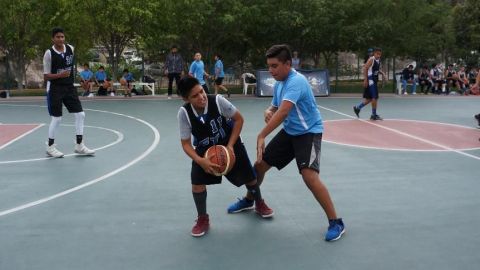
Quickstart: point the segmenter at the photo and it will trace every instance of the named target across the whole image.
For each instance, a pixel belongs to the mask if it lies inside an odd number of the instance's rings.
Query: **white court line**
[[[159,143],[160,139],[160,135],[158,130],[154,126],[147,122],[141,119],[131,116],[119,113],[112,112],[99,110],[87,109],[83,109],[85,110],[106,113],[112,114],[132,119],[142,123],[146,125],[151,129],[154,134],[154,139],[150,147],[139,156],[128,163],[104,175],[89,181],[85,183],[47,197],[6,210],[0,212],[0,217],[33,207],[50,201],[64,196],[100,182],[105,180],[112,176],[117,174],[132,166],[140,161],[151,153],[156,147]]]
[[[364,119],[358,119],[355,117],[335,110],[325,107],[318,105],[317,104],[318,107],[328,111],[330,111],[340,115],[345,116],[352,119],[356,119],[363,122],[377,127],[382,128],[401,135],[420,141],[452,152],[468,157],[478,160],[480,160],[480,157],[463,152],[444,145],[439,144],[422,138],[417,136],[406,133],[395,129],[383,126],[377,124],[372,121],[362,120]]]
[[[34,128],[17,137],[16,138],[1,146],[0,145],[0,150],[1,150],[7,146],[20,139],[36,130],[41,127],[45,125],[46,124],[34,124],[38,126]],[[35,125],[33,124],[14,124],[17,125]]]
[[[323,139],[323,141],[334,144],[346,146],[353,147],[368,149],[381,150],[392,151],[415,152],[450,152],[450,150],[444,149],[417,149],[395,148],[379,147],[359,145],[355,144],[342,143],[335,141]],[[437,122],[429,121],[418,120],[396,119],[389,119],[390,121],[407,122],[426,123],[440,125],[449,126],[473,130],[476,130],[476,128],[455,124]],[[350,119],[336,119],[334,120],[325,120],[324,123],[338,122],[345,121],[350,121]],[[479,150],[480,147],[475,147],[473,148],[465,148],[458,149],[456,150],[467,151]]]
[[[85,125],[84,127],[100,129],[104,130],[109,131],[117,135],[117,139],[113,142],[109,144],[96,148],[92,149],[95,151],[103,150],[104,149],[112,146],[119,143],[124,140],[124,135],[120,132],[115,130],[102,127],[92,126]],[[0,161],[0,165],[3,164],[21,163],[25,162],[40,161],[51,159],[57,159],[54,157],[44,157],[42,158],[36,158],[30,159],[18,160]],[[72,154],[67,154],[63,156],[65,157],[78,156],[78,154],[74,153],[70,153]],[[75,126],[66,124],[64,125],[60,125],[63,126]]]

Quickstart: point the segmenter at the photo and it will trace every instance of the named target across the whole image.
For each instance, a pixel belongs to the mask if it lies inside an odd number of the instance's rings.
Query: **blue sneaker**
[[[254,202],[253,200],[251,201],[245,197],[241,199],[238,198],[238,201],[230,205],[227,210],[228,213],[236,213],[247,210],[250,210],[254,208]]]
[[[341,218],[333,220],[329,220],[329,225],[328,230],[325,236],[325,240],[330,242],[331,241],[335,241],[341,238],[341,237],[345,232],[345,227]]]

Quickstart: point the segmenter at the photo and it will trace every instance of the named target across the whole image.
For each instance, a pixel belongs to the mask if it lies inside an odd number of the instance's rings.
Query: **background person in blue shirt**
[[[107,73],[105,72],[105,68],[101,65],[95,73],[95,77],[94,75],[96,85],[99,87],[97,93],[97,95],[102,96],[106,96],[108,92],[109,93],[113,96],[114,96],[114,91],[112,88],[111,80],[107,77]]]
[[[227,92],[227,96],[230,97],[230,93],[226,87],[223,84],[224,77],[225,77],[223,64],[222,60],[222,56],[220,54],[216,54],[215,57],[215,82],[214,86],[215,90],[215,94],[218,94],[218,90],[219,88],[226,92]]]
[[[124,69],[123,71],[123,75],[120,81],[121,85],[122,85],[125,87],[125,91],[124,96],[127,97],[127,96],[131,97],[131,91],[133,86],[131,83],[135,81],[133,77],[133,75],[128,69]]]
[[[201,60],[202,56],[198,51],[194,56],[194,60],[190,66],[189,71],[189,76],[196,78],[199,82],[206,93],[208,94],[210,93],[207,85],[205,80],[205,76],[209,77],[209,74],[205,71],[205,67],[203,61]]]
[[[322,183],[319,176],[321,143],[323,130],[322,119],[311,88],[306,78],[292,68],[292,56],[288,45],[274,45],[266,53],[269,72],[276,81],[271,105],[264,113],[266,125],[257,136],[257,160],[255,164],[257,175],[257,180],[259,184],[263,181],[266,172],[273,166],[280,170],[290,163],[294,159],[305,183],[325,212],[329,221],[329,226],[325,237],[325,241],[334,241],[340,239],[345,230],[342,219],[337,217],[335,209],[326,186]],[[246,197],[232,205],[229,210],[235,207],[251,207],[246,200],[252,200],[252,195],[247,193]],[[268,144],[265,149],[265,138],[279,126],[283,123],[283,127]]]
[[[80,83],[82,87],[85,91],[84,90],[83,96],[90,96],[91,92],[93,85],[93,73],[89,68],[89,66],[86,62],[84,65],[84,69],[81,73],[80,71],[80,77],[81,81]]]

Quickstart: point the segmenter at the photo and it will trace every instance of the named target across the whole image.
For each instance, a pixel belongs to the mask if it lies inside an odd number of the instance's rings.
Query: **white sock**
[[[62,117],[53,117],[52,115],[50,125],[49,124],[49,129],[48,133],[49,139],[55,139],[56,133],[57,130],[60,123],[62,119]]]
[[[82,112],[76,113],[74,113],[75,117],[75,121],[76,135],[83,135],[84,128],[84,124],[85,114],[82,110]]]

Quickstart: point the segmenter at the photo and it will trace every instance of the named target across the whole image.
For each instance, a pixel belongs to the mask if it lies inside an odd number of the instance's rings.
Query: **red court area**
[[[409,120],[395,120],[369,121],[354,119],[324,121],[325,130],[323,140],[328,142],[359,147],[363,147],[393,150],[429,151],[448,150],[467,150],[480,148],[480,131],[477,129],[456,125],[432,122]]]
[[[6,145],[19,138],[29,133],[40,126],[39,124],[0,124],[0,149]]]

